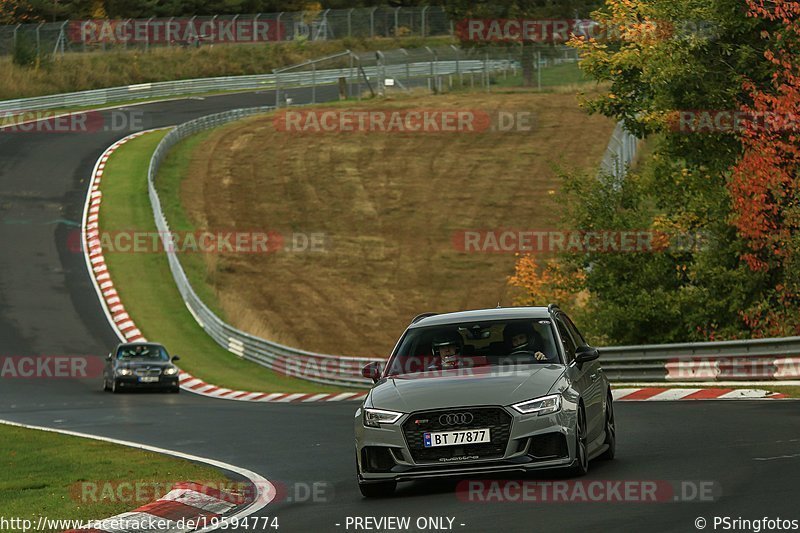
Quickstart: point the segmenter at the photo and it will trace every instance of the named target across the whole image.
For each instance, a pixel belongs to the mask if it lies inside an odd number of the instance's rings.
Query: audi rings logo
[[[465,412],[467,413],[450,413],[444,414],[439,417],[439,423],[444,426],[462,425],[466,425],[472,422],[474,417],[471,413]]]

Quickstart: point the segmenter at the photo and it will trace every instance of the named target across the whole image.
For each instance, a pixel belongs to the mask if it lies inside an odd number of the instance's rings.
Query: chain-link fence
[[[19,47],[41,54],[136,48],[145,50],[158,46],[174,46],[195,47],[228,43],[242,44],[302,40],[329,40],[349,37],[362,38],[389,37],[424,37],[453,35],[454,27],[442,6],[420,7],[386,7],[219,16],[107,20],[75,20],[47,23],[0,26],[0,55],[10,54]]]

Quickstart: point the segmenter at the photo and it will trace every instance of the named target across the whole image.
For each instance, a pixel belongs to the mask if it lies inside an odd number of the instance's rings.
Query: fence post
[[[38,59],[40,55],[40,29],[44,23],[41,23],[37,26],[36,31],[36,46],[37,64],[38,66]]]
[[[279,32],[280,32],[281,19],[284,13],[285,12],[280,12],[277,17],[276,20],[276,24],[278,28]],[[282,36],[283,38],[278,40],[288,40],[284,37],[288,36],[288,32],[286,32],[287,34],[286,36]]]
[[[541,61],[541,51],[537,51],[537,80],[538,90],[541,91],[542,89],[542,77],[541,72],[542,68]]]
[[[318,29],[317,34],[317,39],[318,41],[320,32],[324,29],[325,35],[323,40],[328,40],[329,35],[328,16],[330,9],[326,9],[323,13],[322,18],[321,29]]]
[[[259,18],[261,14],[257,13],[254,17],[253,22],[253,26],[252,30],[253,32],[253,36],[252,40],[253,42],[257,42],[258,38],[257,37],[258,33],[257,28],[257,23]]]
[[[397,7],[396,9],[395,7],[394,18],[394,37],[396,38],[398,37],[399,27],[399,14],[401,7]]]
[[[150,43],[151,23],[154,17],[150,17],[146,23],[145,31],[146,35],[145,42],[145,51],[149,51],[150,45]]]
[[[273,69],[273,74],[275,75],[276,97],[275,105],[276,109],[281,108],[281,94],[280,77],[280,73],[277,69]]]
[[[316,62],[312,62],[312,104],[316,104]]]
[[[374,38],[375,34],[375,19],[374,21],[375,12],[377,11],[378,7],[373,7],[370,12],[370,38]]]
[[[425,6],[422,10],[421,15],[421,37],[424,38],[426,37],[426,15],[427,11],[429,8],[429,6]]]
[[[352,14],[354,10],[354,8],[350,8],[348,11],[347,16],[348,38],[352,37]]]

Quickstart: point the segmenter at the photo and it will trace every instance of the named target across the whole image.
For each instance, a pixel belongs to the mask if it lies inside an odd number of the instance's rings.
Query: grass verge
[[[235,389],[268,392],[335,392],[347,389],[320,385],[306,381],[282,376],[254,363],[238,358],[215,343],[195,321],[185,306],[172,278],[165,255],[161,253],[132,253],[107,251],[105,255],[109,270],[125,307],[147,338],[165,344],[173,354],[180,354],[182,368],[196,376],[216,385]],[[154,235],[156,230],[147,192],[146,174],[150,157],[158,143],[167,132],[155,132],[130,141],[115,152],[108,161],[103,178],[103,201],[100,215],[101,227],[104,232],[143,232]],[[179,163],[172,154],[166,161],[165,167],[169,168]],[[204,288],[198,287],[200,294],[204,294]]]
[[[183,481],[194,481],[222,484],[228,479],[219,470],[180,459],[92,440],[9,426],[0,425],[0,500],[3,504],[4,518],[18,517],[36,522],[38,518],[82,520],[102,519],[134,509],[149,502],[134,500],[129,493],[120,493],[123,497],[100,498],[106,487],[115,487],[114,482],[158,484],[160,492],[154,498],[163,494],[165,485]],[[57,531],[64,530],[50,528],[39,531]],[[86,491],[79,483],[85,483]]]

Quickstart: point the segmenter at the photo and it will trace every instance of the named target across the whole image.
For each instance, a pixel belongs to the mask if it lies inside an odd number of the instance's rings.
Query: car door
[[[597,359],[583,364],[584,373],[588,376],[587,386],[588,388],[585,395],[587,406],[587,427],[589,431],[589,436],[591,440],[599,436],[604,430],[603,404],[605,391],[604,386],[603,372],[599,360]],[[569,331],[578,349],[582,347],[589,347],[588,343],[569,317],[565,314],[561,312],[561,317],[565,325]]]

